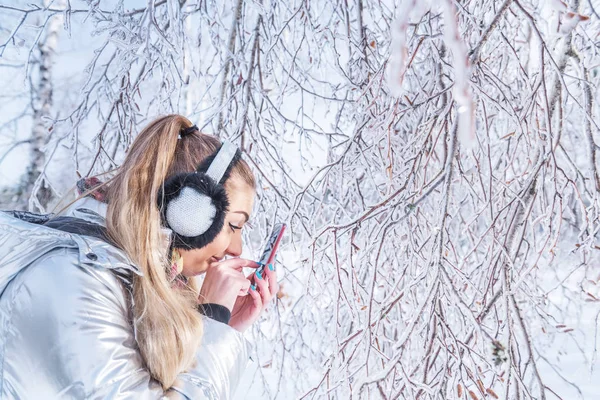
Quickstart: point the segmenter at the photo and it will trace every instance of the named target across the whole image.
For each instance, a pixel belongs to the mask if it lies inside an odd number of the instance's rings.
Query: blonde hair
[[[179,115],[167,115],[153,121],[141,131],[132,144],[124,161],[113,178],[107,184],[108,209],[106,218],[108,234],[127,254],[138,267],[143,276],[133,276],[133,304],[136,339],[141,353],[152,376],[166,388],[172,385],[177,375],[191,366],[202,336],[203,328],[201,317],[197,309],[197,293],[194,288],[176,289],[172,287],[167,275],[169,261],[168,248],[163,232],[158,201],[159,190],[167,178],[180,172],[193,172],[201,161],[215,151],[220,144],[218,138],[197,132],[178,141],[178,135],[182,129],[193,125],[189,120]],[[242,160],[233,167],[232,175],[241,179],[255,189],[254,177],[246,162]]]

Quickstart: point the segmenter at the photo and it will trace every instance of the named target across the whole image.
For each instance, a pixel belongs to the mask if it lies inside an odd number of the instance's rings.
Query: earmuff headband
[[[226,191],[221,180],[227,179],[232,167],[239,159],[240,153],[236,146],[229,142],[223,142],[220,148],[200,164],[194,173],[181,173],[167,179],[159,193],[159,205],[165,225],[173,231],[173,247],[178,248],[197,249],[205,246],[209,243],[221,232],[229,205]]]
[[[230,142],[224,141],[222,145],[207,171],[206,170],[206,174],[216,182],[219,183],[228,169],[238,150],[236,146]]]

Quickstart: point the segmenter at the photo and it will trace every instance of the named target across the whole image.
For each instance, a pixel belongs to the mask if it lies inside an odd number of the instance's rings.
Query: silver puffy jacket
[[[195,367],[179,376],[174,386],[165,392],[157,381],[152,379],[137,348],[133,330],[129,286],[132,274],[141,274],[118,249],[96,238],[71,234],[21,220],[0,211],[0,399],[229,399],[232,395],[248,362],[248,344],[241,334],[225,324],[205,318],[202,344],[197,350]],[[92,199],[82,199],[69,209],[68,215],[103,224],[104,205]]]

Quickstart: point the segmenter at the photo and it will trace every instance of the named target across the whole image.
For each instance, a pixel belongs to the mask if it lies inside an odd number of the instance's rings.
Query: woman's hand
[[[247,296],[239,297],[234,305],[229,325],[241,332],[245,330],[257,320],[263,310],[268,306],[279,290],[275,269],[273,264],[265,266],[262,275],[257,272],[247,278],[248,283],[254,283],[250,288]]]
[[[204,304],[209,303],[218,304],[226,307],[232,312],[238,296],[248,297],[247,294],[251,283],[245,276],[242,271],[243,267],[256,268],[260,265],[253,261],[237,258],[235,258],[212,264],[207,271],[199,295],[199,302]]]

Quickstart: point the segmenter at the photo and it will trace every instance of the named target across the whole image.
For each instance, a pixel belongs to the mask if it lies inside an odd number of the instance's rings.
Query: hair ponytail
[[[136,332],[136,339],[142,355],[153,377],[162,383],[164,388],[170,387],[175,380],[178,373],[187,369],[193,360],[202,335],[202,319],[196,308],[197,304],[196,295],[192,289],[176,290],[172,288],[165,271],[169,263],[168,244],[163,234],[157,200],[159,189],[167,177],[174,162],[180,130],[193,124],[182,116],[165,116],[154,121],[141,132],[133,143],[123,164],[109,185],[108,192],[107,228],[112,239],[119,244],[141,271],[142,276],[135,276],[133,284],[134,304],[134,324]]]

